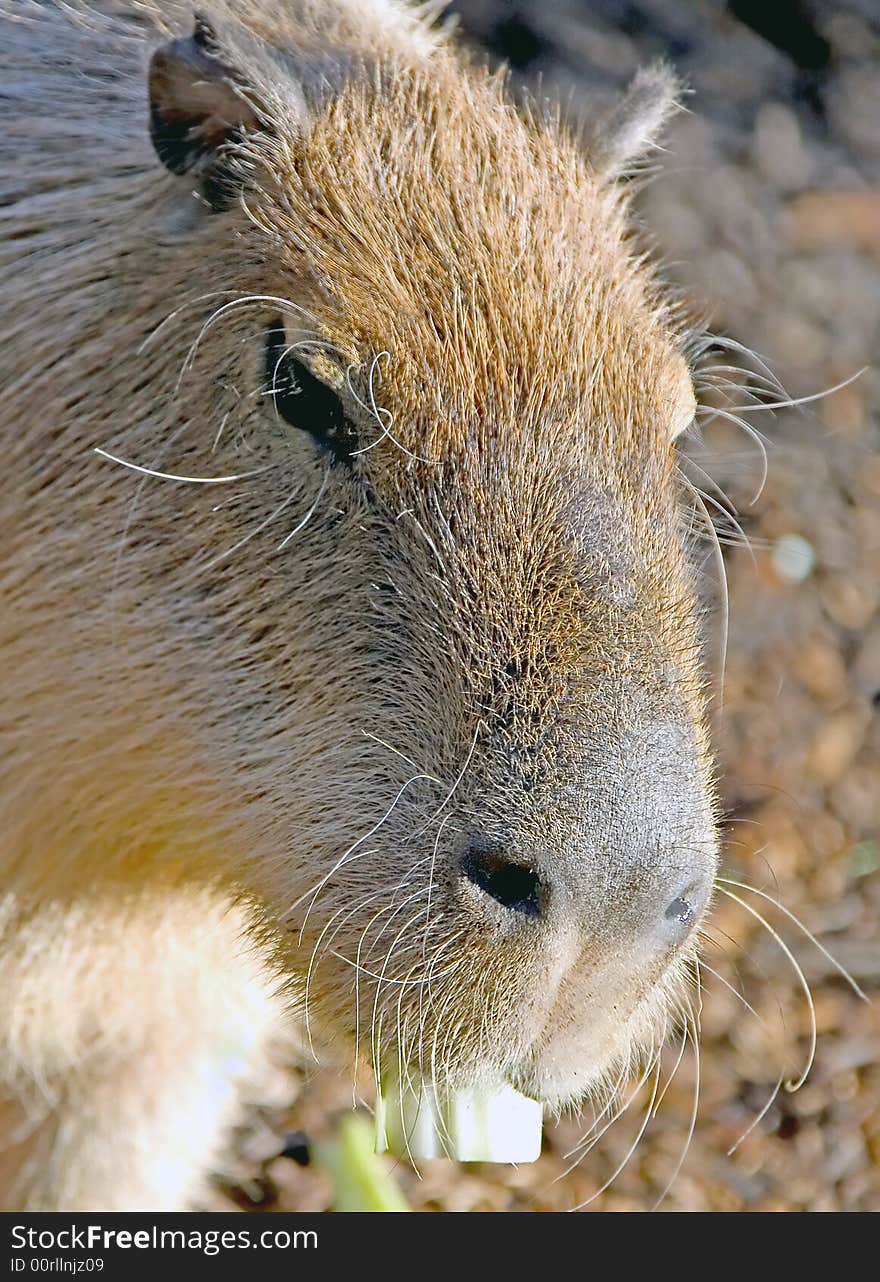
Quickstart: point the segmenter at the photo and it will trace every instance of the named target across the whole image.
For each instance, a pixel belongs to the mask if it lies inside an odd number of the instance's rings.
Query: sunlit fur
[[[378,1073],[465,1083],[508,1077],[561,1108],[651,1054],[684,994],[681,976],[693,944],[658,946],[654,917],[690,876],[711,880],[716,850],[697,623],[673,444],[693,401],[676,320],[627,233],[627,188],[618,180],[669,110],[653,101],[641,131],[625,110],[626,155],[612,138],[592,162],[556,126],[513,110],[500,79],[462,63],[425,21],[393,3],[214,3],[224,48],[265,128],[236,145],[230,164],[241,198],[220,214],[157,162],[146,131],[146,64],[162,39],[192,31],[192,7],[182,2],[61,6],[2,1],[4,126],[0,136],[2,437],[3,751],[0,761],[0,1096],[10,1138],[1,1162],[7,1206],[151,1209],[191,1205],[244,1089],[254,1090],[288,1010],[301,1021],[317,1054],[333,1043],[374,1061]],[[341,394],[363,440],[353,469],[331,465],[309,437],[276,417],[264,378],[264,331],[280,319],[297,354]],[[557,895],[546,923],[526,927],[459,880],[460,850],[474,835],[496,840],[539,870]],[[237,29],[235,15],[299,57],[330,50],[340,83],[305,107],[290,69]]]

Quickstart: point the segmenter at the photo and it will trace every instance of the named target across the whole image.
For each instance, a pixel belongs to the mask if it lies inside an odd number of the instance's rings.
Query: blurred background
[[[570,1170],[593,1119],[587,1115],[548,1126],[542,1160],[523,1168],[424,1163],[418,1175],[401,1163],[387,1170],[414,1210],[462,1211],[648,1210],[673,1180],[662,1204],[668,1210],[880,1211],[880,563],[880,116],[880,0],[456,0],[460,32],[485,57],[510,63],[515,86],[560,101],[572,122],[592,120],[646,60],[668,58],[693,90],[636,205],[672,280],[721,339],[706,364],[733,367],[714,380],[767,372],[739,348],[753,348],[792,398],[811,396],[865,371],[846,386],[806,405],[746,415],[766,439],[767,479],[759,444],[727,418],[707,412],[687,450],[720,536],[731,601],[723,710],[716,731],[726,813],[724,875],[776,898],[821,940],[872,1000],[864,1003],[793,921],[766,898],[728,886],[744,903],[719,895],[704,952],[699,1108],[688,1145],[697,1069],[688,1046],[653,1118],[645,1088]],[[243,1138],[240,1177],[222,1196],[247,1209],[330,1209],[333,1184],[321,1162],[300,1163],[338,1134],[351,1110],[351,1082],[328,1071],[307,1079],[285,1124],[295,1133],[285,1158],[269,1123]],[[814,1064],[802,1089],[774,1093],[781,1074],[799,1075],[810,1053],[810,1010],[787,947],[812,990],[818,1038]],[[723,605],[708,543],[704,592],[715,611],[718,653]],[[707,405],[745,405],[749,396],[706,388]],[[748,909],[762,913],[784,946]]]

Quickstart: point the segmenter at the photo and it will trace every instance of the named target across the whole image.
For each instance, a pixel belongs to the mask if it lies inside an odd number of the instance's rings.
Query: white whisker
[[[772,927],[761,914],[740,897],[723,885],[718,885],[722,892],[739,904],[756,919],[775,940],[794,969],[807,1000],[810,1017],[810,1046],[805,1067],[796,1080],[785,1082],[786,1090],[793,1092],[801,1087],[809,1074],[815,1057],[817,1041],[817,1029],[815,1011],[811,990],[802,969],[793,954],[779,934]]]
[[[166,480],[190,484],[205,485],[227,484],[264,474],[278,465],[270,465],[247,472],[218,477],[195,477],[163,472],[155,469],[139,465],[112,454],[100,447],[93,447],[93,452],[111,461],[128,469],[144,475]]]
[[[729,1157],[733,1155],[748,1136],[759,1125],[770,1109],[777,1097],[784,1081],[784,1071],[779,1076],[773,1089],[767,1101],[748,1127],[728,1150],[726,1155]]]
[[[799,918],[777,899],[763,891],[753,886],[727,877],[719,876],[718,881],[728,885],[734,885],[742,889],[759,896],[769,902],[787,917],[808,939],[835,969],[857,995],[864,1001],[869,1001],[868,997],[853,977],[821,943]]]
[[[700,1090],[700,1055],[698,1026],[694,1023],[691,1029],[692,1041],[694,1052],[694,1086],[692,1108],[685,1143],[676,1165],[669,1179],[650,1210],[656,1211],[668,1195],[683,1167],[695,1132],[698,1113]]]

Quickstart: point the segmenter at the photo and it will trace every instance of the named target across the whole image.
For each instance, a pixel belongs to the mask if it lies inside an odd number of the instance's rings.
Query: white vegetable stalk
[[[524,1096],[508,1085],[499,1085],[493,1089],[452,1091],[438,1096],[431,1087],[389,1084],[378,1096],[376,1114],[376,1150],[419,1160],[445,1156],[463,1162],[527,1163],[535,1161],[541,1155],[542,1105]]]

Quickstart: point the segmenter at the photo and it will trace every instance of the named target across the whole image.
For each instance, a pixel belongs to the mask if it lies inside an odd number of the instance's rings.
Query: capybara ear
[[[666,63],[656,63],[639,70],[621,100],[596,125],[589,149],[590,158],[595,168],[611,177],[622,177],[635,168],[656,145],[670,117],[680,105],[683,90],[680,80]]]
[[[229,186],[222,152],[223,146],[246,131],[260,128],[260,112],[243,77],[224,59],[215,26],[203,15],[197,13],[192,36],[173,40],[154,51],[149,70],[150,135],[158,157],[172,173],[181,174],[198,169],[204,194],[214,209],[228,204]]]
[[[670,417],[670,432],[673,440],[693,425],[697,411],[697,404],[691,372],[684,357],[678,354],[672,364],[672,393],[670,399],[671,410]]]

